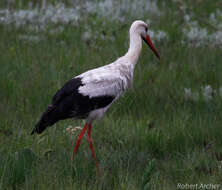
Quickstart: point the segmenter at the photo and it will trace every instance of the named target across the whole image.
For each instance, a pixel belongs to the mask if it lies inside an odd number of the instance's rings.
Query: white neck
[[[130,46],[128,50],[128,51],[125,56],[128,57],[129,57],[131,64],[135,65],[136,64],[140,54],[142,47],[142,41],[141,36],[137,33],[130,33]]]

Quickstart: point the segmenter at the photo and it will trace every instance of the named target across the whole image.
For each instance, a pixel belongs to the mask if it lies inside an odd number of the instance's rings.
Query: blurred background
[[[175,189],[180,188],[179,184],[220,184],[216,188],[222,188],[221,182],[222,172],[222,129],[222,102],[222,2],[218,0],[175,0],[169,1],[165,0],[100,0],[96,1],[84,0],[0,0],[0,161],[0,189]],[[158,61],[148,47],[144,46],[138,63],[135,69],[134,88],[125,94],[119,101],[114,104],[102,122],[97,123],[94,127],[93,136],[96,152],[101,167],[102,175],[97,177],[95,163],[91,156],[87,143],[84,138],[75,162],[70,166],[70,159],[73,145],[84,122],[70,120],[62,121],[38,136],[30,136],[30,132],[58,89],[68,80],[84,71],[110,63],[127,52],[129,44],[128,30],[132,22],[141,19],[149,25],[149,34],[160,54],[162,60]]]

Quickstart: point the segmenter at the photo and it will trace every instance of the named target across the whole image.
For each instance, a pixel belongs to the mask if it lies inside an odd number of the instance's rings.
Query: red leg
[[[93,157],[96,163],[96,166],[99,173],[100,173],[98,161],[97,161],[94,149],[91,136],[91,132],[92,124],[90,123],[88,127],[88,130],[87,137],[91,151]]]
[[[71,162],[73,160],[74,156],[74,155],[77,151],[80,144],[81,140],[84,135],[84,133],[85,133],[88,126],[88,125],[87,121],[80,133],[76,142],[76,144],[73,150]]]

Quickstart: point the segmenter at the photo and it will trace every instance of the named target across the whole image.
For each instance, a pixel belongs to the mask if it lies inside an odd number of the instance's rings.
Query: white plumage
[[[133,86],[133,77],[134,69],[139,57],[142,47],[142,38],[148,45],[159,59],[159,55],[153,44],[147,32],[148,28],[147,24],[142,21],[134,21],[129,30],[130,38],[130,46],[126,54],[118,59],[114,62],[108,65],[90,70],[75,77],[64,85],[55,95],[51,104],[43,114],[40,120],[35,127],[32,133],[41,133],[46,127],[51,125],[60,120],[72,117],[73,118],[85,118],[87,121],[79,136],[74,149],[74,153],[77,152],[80,142],[86,130],[88,129],[87,136],[94,159],[96,160],[91,137],[91,129],[93,120],[102,118],[109,107],[129,88]]]
[[[132,25],[130,29],[130,47],[125,55],[119,58],[114,62],[108,65],[97,68],[86,72],[76,77],[81,77],[84,85],[79,88],[79,92],[84,95],[91,97],[95,97],[107,95],[115,96],[115,100],[104,108],[96,110],[93,110],[93,114],[89,114],[88,123],[95,119],[101,119],[105,113],[112,103],[120,97],[128,88],[132,87],[133,83],[133,79],[134,69],[138,59],[140,53],[142,48],[142,40],[141,36],[147,28],[147,24],[142,21],[135,21]]]

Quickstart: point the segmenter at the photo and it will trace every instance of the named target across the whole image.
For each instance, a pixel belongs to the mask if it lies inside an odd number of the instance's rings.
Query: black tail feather
[[[34,128],[31,133],[32,136],[36,131],[35,128]]]
[[[36,125],[32,131],[31,134],[32,135],[36,133],[40,134],[41,133],[49,126],[48,124],[43,122],[42,119],[36,124]]]
[[[53,125],[56,121],[52,121],[54,120],[56,120],[51,117],[52,114],[51,113],[54,109],[55,107],[51,105],[49,105],[49,106],[45,112],[43,114],[41,118],[36,125],[32,131],[31,134],[32,136],[35,132],[36,133],[40,134],[41,133],[49,126]]]
[[[45,122],[45,118],[44,115],[43,115],[39,122],[38,122],[32,131],[31,134],[32,136],[35,132],[36,133],[40,134],[41,133],[49,126],[49,124],[46,120]]]

